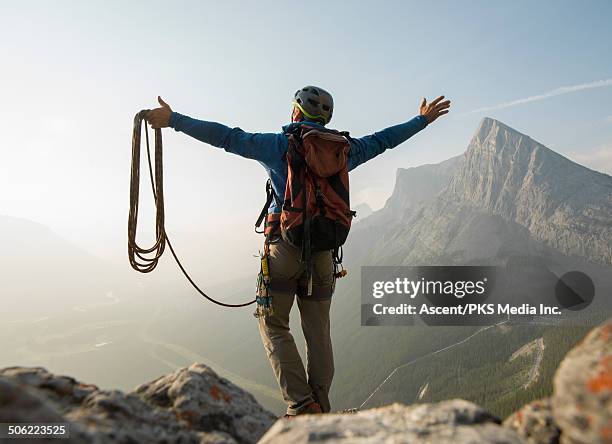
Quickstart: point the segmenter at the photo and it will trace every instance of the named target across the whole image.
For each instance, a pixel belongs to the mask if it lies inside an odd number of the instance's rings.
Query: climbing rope
[[[184,276],[199,294],[209,301],[221,306],[234,308],[247,306],[257,302],[254,300],[239,304],[229,304],[214,299],[201,290],[187,272],[176,254],[165,229],[165,221],[163,187],[163,149],[161,129],[155,129],[155,175],[152,167],[148,129],[145,122],[145,137],[149,174],[156,210],[156,241],[150,248],[141,248],[136,241],[139,200],[140,176],[141,141],[142,125],[148,110],[143,110],[136,114],[134,120],[132,143],[131,182],[130,183],[130,207],[128,221],[128,256],[132,268],[143,273],[149,273],[155,269],[167,245],[174,259]]]

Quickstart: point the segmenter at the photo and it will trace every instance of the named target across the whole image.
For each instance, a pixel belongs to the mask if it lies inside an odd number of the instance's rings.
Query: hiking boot
[[[305,408],[296,415],[285,414],[283,417],[285,419],[292,419],[296,416],[307,414],[323,414],[320,404],[316,402],[311,402],[313,403],[308,404]]]
[[[321,407],[319,403],[315,402],[312,402],[307,406],[305,410],[300,413],[301,414],[322,414],[323,412]]]

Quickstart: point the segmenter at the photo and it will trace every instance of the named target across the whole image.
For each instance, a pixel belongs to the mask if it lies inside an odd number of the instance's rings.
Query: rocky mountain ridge
[[[484,118],[470,143],[460,166],[445,191],[449,199],[489,211],[526,228],[536,240],[541,241],[565,254],[589,258],[593,261],[608,264],[612,263],[612,224],[612,177],[589,169],[573,162],[523,134],[494,119]]]
[[[276,418],[258,404],[251,395],[215,373],[204,364],[194,364],[140,386],[128,393],[98,389],[95,385],[81,383],[69,377],[54,375],[41,368],[10,367],[0,370],[0,423],[24,423],[29,422],[68,423],[70,432],[67,443],[197,443],[222,444],[251,443],[275,444],[286,443],[430,443],[587,444],[610,443],[612,439],[612,319],[588,333],[584,340],[565,357],[555,376],[555,389],[551,398],[532,403],[522,408],[503,422],[477,405],[460,399],[408,406],[397,404],[350,414],[307,415],[290,420]],[[23,443],[41,441],[37,439],[19,439]]]
[[[484,118],[463,155],[438,164],[400,171],[394,192],[384,208],[366,219],[356,231],[368,226],[373,238],[367,248],[353,247],[362,259],[366,253],[370,264],[467,264],[473,261],[486,264],[513,253],[550,256],[557,254],[584,261],[608,265],[612,263],[612,176],[594,171],[573,162],[523,134],[492,118]],[[423,190],[415,182],[432,184]],[[413,184],[407,192],[405,182]]]
[[[101,390],[95,385],[80,382],[71,377],[54,375],[39,367],[31,368],[11,367],[0,370],[0,420],[5,423],[39,422],[44,423],[68,423],[70,437],[66,442],[77,443],[252,443],[262,436],[275,420],[274,416],[259,405],[253,396],[218,375],[204,364],[194,364],[140,386],[128,393],[115,390]],[[35,438],[30,442],[41,442]],[[29,440],[19,440],[24,443]]]
[[[398,168],[396,175],[396,182],[392,194],[387,201],[381,212],[388,218],[395,221],[405,219],[408,213],[415,211],[421,205],[433,199],[448,183],[450,179],[457,169],[461,160],[461,156],[457,156],[436,164],[428,164],[410,168]]]

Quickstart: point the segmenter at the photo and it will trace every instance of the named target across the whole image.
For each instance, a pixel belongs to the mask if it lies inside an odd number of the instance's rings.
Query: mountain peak
[[[499,125],[503,125],[502,123],[497,120],[490,117],[484,117],[481,121],[479,126],[476,132],[476,134],[484,135],[488,134],[491,130],[493,128]]]
[[[532,139],[528,136],[497,120],[486,116],[481,122],[473,137],[468,150],[479,148],[479,149],[486,148],[491,151],[498,152],[509,145],[530,151],[537,147],[546,148]]]
[[[516,135],[520,135],[524,137],[528,137],[511,127],[498,120],[488,117],[482,118],[482,120],[475,134],[478,138],[484,139],[492,134],[505,133]]]
[[[501,128],[514,132],[519,132],[500,121],[490,117],[484,117],[480,123],[479,128],[476,132],[481,132],[485,131],[488,132],[492,129]]]
[[[588,169],[576,163],[538,142],[530,137],[503,123],[487,116],[481,122],[466,150],[463,167],[468,166],[475,174],[491,176],[496,176],[499,181],[505,175],[514,173],[520,176],[532,175],[538,171],[538,167],[545,165],[552,169],[565,170],[579,170],[586,173]]]
[[[608,239],[610,235],[609,218],[612,213],[612,178],[577,164],[525,135],[494,119],[484,118],[471,141],[460,166],[447,187],[446,194],[453,201],[481,209],[517,223],[528,229],[537,240],[543,241],[565,253],[574,254],[606,263],[612,262],[612,253]]]

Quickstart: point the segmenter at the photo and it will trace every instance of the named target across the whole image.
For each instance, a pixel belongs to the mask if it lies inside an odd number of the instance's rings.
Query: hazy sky
[[[277,2],[165,1],[38,1],[3,2],[0,23],[2,103],[0,110],[0,214],[25,217],[48,225],[58,233],[99,254],[121,257],[125,252],[132,117],[139,109],[154,107],[159,93],[177,112],[259,132],[277,131],[289,120],[292,92],[306,84],[320,85],[333,93],[337,105],[332,125],[358,136],[413,118],[420,98],[445,94],[454,101],[451,114],[396,149],[357,169],[351,176],[353,204],[364,202],[379,208],[391,192],[397,168],[440,161],[463,152],[480,119],[486,115],[498,119],[571,158],[606,172],[612,172],[612,1],[508,1],[390,2]],[[233,246],[242,256],[260,243],[251,228],[264,200],[265,171],[258,163],[237,157],[170,130],[164,131],[167,231],[195,234],[214,248]]]

